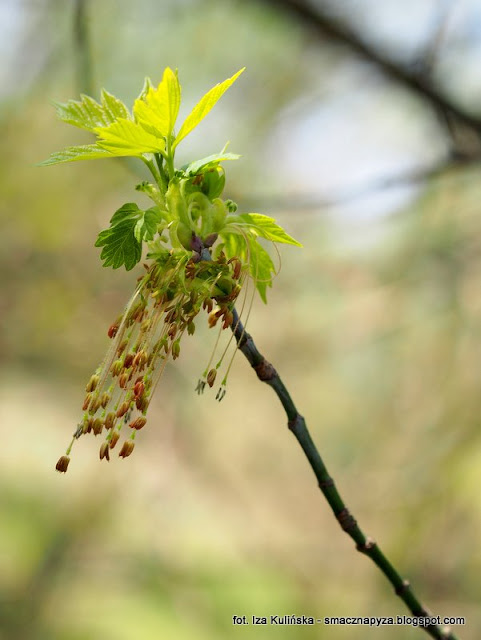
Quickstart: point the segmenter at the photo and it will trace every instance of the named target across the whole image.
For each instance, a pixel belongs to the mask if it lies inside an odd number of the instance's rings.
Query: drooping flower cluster
[[[209,326],[213,327],[221,321],[223,330],[232,325],[234,303],[241,289],[244,273],[241,262],[236,258],[227,259],[222,251],[217,259],[197,261],[186,256],[186,251],[173,251],[165,253],[149,266],[145,264],[146,274],[140,278],[136,290],[124,312],[109,328],[108,333],[112,343],[104,360],[89,380],[82,408],[83,414],[65,456],[60,457],[56,469],[66,471],[72,444],[83,434],[106,435],[100,447],[100,459],[110,459],[110,453],[116,446],[123,433],[126,437],[119,449],[119,456],[126,458],[133,452],[136,432],[143,428],[147,421],[146,415],[155,387],[171,357],[173,361],[180,356],[180,342],[185,333],[192,335],[195,330],[195,318],[203,310],[209,313]],[[199,382],[198,387],[213,386],[218,367],[205,371],[205,380]]]

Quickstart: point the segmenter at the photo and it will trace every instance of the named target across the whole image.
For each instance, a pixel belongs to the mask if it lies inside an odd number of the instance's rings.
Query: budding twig
[[[355,519],[346,507],[308,431],[305,420],[299,413],[289,393],[276,370],[258,350],[251,335],[246,332],[234,308],[233,313],[234,318],[231,327],[238,346],[256,373],[259,379],[271,386],[281,402],[288,418],[288,426],[296,438],[308,460],[317,479],[320,488],[341,527],[356,543],[356,549],[370,558],[378,567],[394,588],[396,595],[403,601],[414,617],[427,618],[432,616],[414,594],[409,582],[401,577],[396,569],[384,554],[375,541],[365,535],[358,525]],[[422,627],[429,635],[438,640],[458,640],[451,629],[432,624]]]

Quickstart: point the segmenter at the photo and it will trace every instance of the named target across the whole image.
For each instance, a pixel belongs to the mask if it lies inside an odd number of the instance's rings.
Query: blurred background
[[[220,151],[226,141],[243,159],[227,165],[227,194],[244,210],[273,215],[305,248],[281,247],[282,267],[266,306],[256,301],[248,326],[259,348],[281,373],[348,505],[366,533],[374,537],[433,614],[467,617],[467,627],[455,629],[466,640],[479,637],[481,579],[480,427],[481,395],[481,170],[481,5],[475,0],[331,0],[163,0],[76,0],[0,0],[1,233],[0,238],[0,422],[0,639],[41,640],[121,640],[255,638],[421,638],[422,631],[405,627],[375,630],[357,627],[232,627],[232,615],[388,616],[408,613],[383,576],[340,529],[324,501],[273,392],[259,382],[241,354],[235,360],[226,397],[220,405],[210,392],[199,398],[193,389],[208,360],[215,337],[204,319],[160,384],[150,408],[150,419],[130,459],[99,463],[97,440],[83,437],[76,445],[67,475],[53,471],[80,417],[85,384],[109,345],[106,331],[132,293],[138,273],[103,269],[93,241],[121,203],[143,198],[132,189],[144,176],[138,165],[102,160],[43,168],[33,166],[64,146],[89,142],[89,136],[56,120],[52,104],[105,88],[131,104],[147,75],[159,83],[165,65],[178,69],[183,88],[182,118],[206,90],[244,66],[248,69],[179,151],[179,164]]]

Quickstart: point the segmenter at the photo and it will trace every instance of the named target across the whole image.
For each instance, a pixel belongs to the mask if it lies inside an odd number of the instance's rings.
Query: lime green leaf
[[[150,78],[149,77],[145,77],[143,87],[138,97],[138,99],[145,99],[146,96],[149,90],[149,89],[153,88],[153,86]]]
[[[106,127],[113,123],[117,117],[129,117],[129,112],[122,102],[107,92],[102,90],[101,105],[89,96],[82,94],[80,101],[71,100],[66,103],[55,103],[57,114],[60,119],[67,123],[92,132],[97,127]]]
[[[266,292],[268,286],[272,288],[272,273],[275,273],[275,267],[268,253],[259,243],[256,239],[251,236],[248,236],[249,246],[249,268],[257,289],[264,303],[267,303]]]
[[[279,226],[273,218],[257,213],[251,213],[249,214],[243,214],[235,216],[236,220],[240,220],[241,224],[245,224],[253,232],[257,235],[271,241],[302,247],[300,243],[286,233],[283,228]]]
[[[134,228],[134,236],[139,243],[152,240],[157,232],[158,226],[162,219],[161,215],[157,208],[154,207],[142,213],[142,217],[138,220]]]
[[[181,96],[181,90],[177,75],[171,69],[167,67],[164,72],[162,80],[156,89],[150,88],[145,92],[144,96],[135,101],[133,110],[136,121],[149,133],[153,134],[159,137],[169,138],[171,136],[179,111]]]
[[[49,158],[39,163],[38,166],[45,166],[68,162],[81,160],[103,158],[109,158],[113,157],[113,154],[107,150],[97,146],[96,144],[89,144],[91,145],[76,146],[68,147],[61,151],[53,153]]]
[[[134,228],[136,224],[136,219],[132,217],[128,217],[119,223],[100,233],[95,244],[98,247],[103,247],[101,254],[101,258],[104,262],[103,267],[111,266],[114,270],[124,265],[127,271],[132,269],[141,259],[141,243],[137,241],[134,235]]]
[[[186,165],[182,168],[186,176],[190,176],[200,172],[205,169],[215,166],[221,162],[228,160],[238,160],[241,156],[237,154],[229,153],[222,153],[220,154],[214,154]]]
[[[101,90],[101,101],[105,116],[105,119],[109,119],[108,125],[114,122],[119,118],[130,119],[130,114],[124,103],[104,89]]]
[[[172,147],[176,147],[182,139],[186,137],[200,122],[210,111],[217,102],[227,90],[236,80],[245,69],[244,67],[230,78],[215,86],[204,95],[184,121]]]
[[[248,263],[251,276],[263,302],[267,303],[266,292],[268,286],[272,286],[272,273],[275,273],[275,267],[268,253],[250,233],[243,233],[225,228],[220,234],[224,242],[223,250],[228,258],[237,257],[244,263]]]
[[[123,118],[119,118],[112,124],[106,128],[96,127],[95,132],[99,137],[98,145],[107,150],[116,156],[140,156],[144,153],[164,151],[165,145],[164,141],[148,133],[138,124],[130,120]]]

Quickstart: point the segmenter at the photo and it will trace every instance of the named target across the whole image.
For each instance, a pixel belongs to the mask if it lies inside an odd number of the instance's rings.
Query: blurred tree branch
[[[421,97],[439,112],[443,113],[448,120],[449,133],[452,134],[451,123],[453,119],[476,135],[478,142],[481,138],[481,115],[474,115],[452,100],[441,91],[422,63],[409,66],[403,65],[389,57],[361,35],[339,20],[320,2],[314,6],[302,0],[259,0],[296,18],[303,25],[314,30],[324,39],[344,45],[354,54],[360,58],[373,63],[394,81]],[[455,152],[463,153],[464,149],[458,147]]]
[[[271,386],[281,402],[288,419],[288,426],[298,441],[316,477],[319,487],[332,510],[343,531],[351,537],[356,544],[356,549],[370,558],[378,567],[394,588],[396,594],[406,605],[414,617],[422,618],[432,617],[415,595],[408,581],[402,578],[398,572],[381,550],[375,541],[365,535],[346,506],[335,485],[310,435],[303,417],[298,411],[288,391],[274,367],[264,357],[258,350],[252,338],[245,330],[235,309],[231,327],[238,346],[256,373],[259,380]],[[420,627],[436,640],[456,640],[456,636],[447,628],[442,628],[434,623]]]

